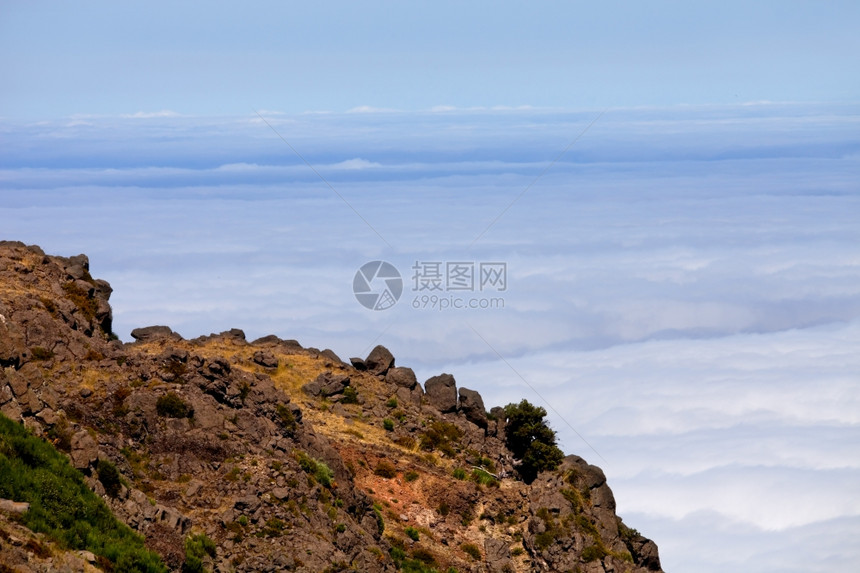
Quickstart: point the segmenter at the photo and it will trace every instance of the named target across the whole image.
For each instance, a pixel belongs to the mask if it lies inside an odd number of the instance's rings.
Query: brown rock
[[[393,367],[388,370],[385,379],[386,382],[397,386],[406,388],[411,390],[413,388],[417,385],[417,379],[413,369],[406,367]]]
[[[452,375],[444,373],[440,375],[432,377],[426,381],[424,385],[427,402],[442,413],[447,413],[455,411],[457,407],[457,394],[455,378]]]
[[[488,422],[484,405],[482,398],[478,392],[465,388],[459,388],[459,410],[463,413],[467,420],[482,428],[487,428]]]
[[[80,430],[73,435],[71,439],[71,457],[74,467],[78,469],[86,469],[98,459],[98,445],[91,435],[85,430]]]
[[[389,350],[381,345],[377,345],[370,353],[364,362],[368,371],[376,375],[385,374],[395,363],[395,359]]]

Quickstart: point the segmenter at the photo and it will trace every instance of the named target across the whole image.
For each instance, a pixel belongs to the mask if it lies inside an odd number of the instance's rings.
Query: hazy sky
[[[4,79],[0,107],[3,116],[39,118],[78,113],[128,113],[166,109],[189,114],[241,114],[258,107],[297,113],[310,110],[344,111],[361,105],[412,110],[441,106],[558,106],[568,108],[766,101],[856,100],[860,65],[860,4],[850,1],[592,2],[453,2],[436,0],[419,2],[211,2],[106,2],[0,2],[0,76]]]
[[[245,4],[241,10],[225,4],[4,3],[0,6],[0,237],[38,244],[51,254],[90,254],[93,274],[112,283],[115,330],[125,341],[134,327],[167,323],[188,338],[239,326],[252,338],[271,333],[353,357],[382,342],[423,380],[444,370],[481,393],[489,407],[525,398],[547,407],[565,449],[605,468],[625,522],[657,540],[666,571],[848,571],[860,558],[860,214],[860,39],[860,5],[853,3],[756,2],[542,3],[535,5],[424,3]],[[445,297],[502,298],[504,309],[430,310],[413,284],[415,262],[505,263],[506,290],[444,291]],[[390,261],[403,275],[404,294],[393,308],[374,312],[359,305],[351,291],[357,268],[375,259]]]

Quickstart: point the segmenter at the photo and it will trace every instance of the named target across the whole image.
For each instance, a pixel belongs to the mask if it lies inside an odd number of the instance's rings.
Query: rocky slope
[[[621,523],[604,472],[576,456],[567,456],[556,470],[541,472],[530,485],[517,478],[515,461],[505,442],[506,415],[500,407],[487,412],[480,394],[457,386],[454,377],[445,373],[419,384],[411,369],[398,366],[386,348],[376,347],[368,357],[345,362],[329,350],[318,351],[272,335],[249,343],[239,329],[186,341],[165,326],[134,330],[135,343],[123,344],[111,334],[110,284],[90,277],[87,257],[46,256],[38,247],[0,241],[0,410],[65,451],[119,518],[138,530],[171,569],[179,571],[185,558],[184,541],[191,533],[204,533],[215,541],[216,551],[203,565],[214,571],[393,571],[397,570],[642,572],[661,570],[656,544]],[[30,570],[61,570],[50,563],[81,562],[81,570],[94,567],[83,558],[53,549],[55,560],[18,550],[15,563],[0,555],[0,570],[29,565]],[[95,469],[99,459],[110,460],[122,474],[123,484],[107,492]],[[0,512],[0,532],[19,528]]]

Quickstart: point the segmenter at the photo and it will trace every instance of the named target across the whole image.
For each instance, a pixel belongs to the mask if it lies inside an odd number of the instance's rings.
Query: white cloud
[[[273,333],[350,356],[366,352],[377,338],[424,379],[443,370],[454,373],[460,385],[481,390],[488,406],[521,399],[541,401],[463,322],[468,321],[609,461],[603,463],[554,412],[550,416],[566,450],[604,465],[626,522],[659,542],[667,570],[693,570],[697,554],[732,571],[736,554],[748,555],[754,571],[778,571],[784,560],[764,552],[826,553],[843,562],[821,531],[854,541],[831,524],[844,522],[857,529],[860,440],[860,274],[858,214],[855,110],[773,105],[611,111],[469,249],[469,245],[570,141],[594,113],[538,110],[497,113],[439,108],[437,113],[401,113],[390,123],[365,112],[272,117],[281,132],[395,248],[388,247],[256,118],[151,117],[143,131],[137,118],[75,118],[92,125],[3,125],[2,138],[29,144],[9,146],[0,180],[3,234],[61,254],[89,253],[94,274],[112,282],[116,330],[125,339],[134,326],[168,323],[188,337],[241,326],[250,338]],[[354,272],[363,262],[380,258],[395,262],[409,285],[414,260],[502,260],[508,262],[509,286],[502,311],[462,313],[413,310],[411,289],[391,312],[375,313],[359,307],[349,290]],[[768,543],[764,550],[732,530]]]
[[[160,110],[162,111],[150,112],[139,111],[132,114],[122,114],[119,116],[125,118],[140,119],[167,118],[179,117],[182,114],[169,110]]]

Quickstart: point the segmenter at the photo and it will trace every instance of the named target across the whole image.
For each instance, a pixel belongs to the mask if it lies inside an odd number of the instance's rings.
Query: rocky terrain
[[[487,411],[479,393],[457,386],[454,376],[442,373],[420,384],[411,369],[397,365],[391,353],[379,345],[366,357],[343,360],[329,350],[303,348],[297,341],[268,336],[249,343],[240,329],[187,340],[162,325],[133,330],[134,343],[123,344],[112,334],[111,285],[90,275],[88,258],[49,256],[37,247],[0,241],[0,411],[62,450],[119,519],[138,531],[171,571],[184,568],[188,536],[204,534],[216,547],[203,558],[203,569],[214,571],[521,571],[640,572],[661,570],[656,544],[622,523],[604,473],[578,456],[565,456],[554,468],[528,477],[509,446],[510,412],[497,406]],[[72,552],[27,530],[0,504],[0,571],[92,571],[105,565],[85,552]],[[119,469],[120,483],[107,482],[98,470],[103,459]]]

